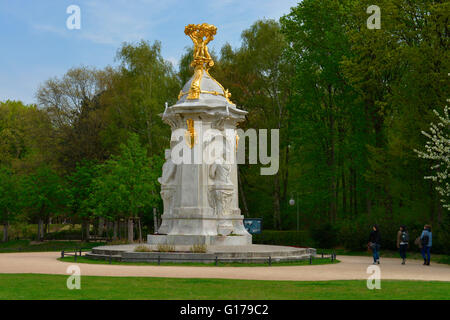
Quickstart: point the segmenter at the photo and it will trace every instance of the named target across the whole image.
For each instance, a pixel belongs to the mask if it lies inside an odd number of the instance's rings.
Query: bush
[[[439,226],[435,228],[432,229],[433,237],[432,242],[433,240],[433,249],[432,247],[433,252],[446,254],[449,255],[450,253],[450,214],[447,214],[444,219],[443,223]]]
[[[152,251],[151,247],[144,245],[140,245],[135,247],[134,252],[152,252]]]
[[[311,231],[311,235],[316,247],[321,248],[334,248],[338,243],[338,230],[336,225],[327,222],[314,226]]]
[[[174,245],[166,244],[158,244],[157,249],[158,252],[175,252],[175,247]]]
[[[80,240],[82,239],[82,235],[81,230],[64,230],[60,231],[51,233],[47,233],[44,237],[44,240]]]
[[[282,245],[287,246],[296,246],[311,247],[313,246],[313,242],[310,237],[308,231],[283,231],[269,230],[265,230],[260,234],[253,235],[253,240],[252,238],[254,244]]]
[[[360,219],[358,220],[344,220],[338,223],[338,243],[346,249],[354,251],[362,251],[367,250],[367,246],[370,229],[370,225]]]
[[[205,244],[195,244],[190,248],[190,252],[195,253],[206,253],[207,251],[207,245]]]
[[[16,239],[34,239],[38,236],[36,236],[37,230],[37,225],[33,224],[21,223],[14,223],[9,226],[8,233],[9,239],[13,240]],[[3,237],[3,225],[0,225],[0,239],[4,238]]]
[[[381,250],[397,250],[397,233],[401,225],[406,225],[409,233],[409,250],[419,250],[418,246],[414,244],[414,240],[421,235],[424,223],[420,221],[408,221],[408,219],[388,219],[385,217],[377,218],[373,217],[369,222],[369,216],[362,215],[356,219],[349,219],[343,220],[338,223],[338,244],[343,246],[345,249],[353,251],[366,251],[370,233],[374,223],[378,223],[381,234]],[[435,253],[450,253],[447,244],[450,240],[449,226],[444,223],[433,229],[433,247],[432,251]]]

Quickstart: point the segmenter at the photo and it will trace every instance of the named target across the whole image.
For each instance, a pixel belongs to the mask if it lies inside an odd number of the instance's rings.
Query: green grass
[[[224,267],[254,267],[263,266],[267,267],[268,263],[223,263],[219,262],[217,266]],[[207,263],[167,263],[161,262],[160,266],[215,266],[215,262]],[[272,266],[295,266],[310,265],[309,260],[303,260],[305,261],[285,262],[272,262]],[[111,265],[136,265],[141,266],[158,265],[157,262],[127,262],[111,261]],[[100,264],[109,264],[109,262],[104,260],[97,260],[91,259],[84,257],[77,257],[77,263]],[[338,260],[334,260],[332,263],[330,259],[312,259],[312,265],[332,264],[341,262]],[[72,255],[67,257],[57,259],[64,262],[75,262],[75,259]]]
[[[185,279],[134,277],[105,277],[81,276],[81,290],[67,290],[66,283],[68,276],[60,275],[20,274],[0,274],[0,300],[9,299],[162,299],[214,299],[235,300],[268,299],[294,299],[299,300],[322,299],[356,299],[360,300],[373,299],[431,299],[450,300],[450,282],[397,281],[385,280],[381,282],[381,290],[368,290],[364,280],[312,282],[280,281],[232,280],[216,279]]]
[[[39,243],[33,243],[29,240],[14,240],[4,243],[0,242],[0,253],[25,252],[37,252],[56,251],[60,251],[64,249],[73,249],[81,247],[84,248],[90,248],[106,244],[105,243],[95,242],[91,242],[87,243],[76,241],[47,241]]]

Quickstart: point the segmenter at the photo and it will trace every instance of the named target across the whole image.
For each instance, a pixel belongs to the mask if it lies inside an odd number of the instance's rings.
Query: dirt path
[[[75,264],[80,267],[82,275],[103,276],[134,276],[157,277],[190,278],[250,279],[255,280],[285,280],[308,281],[368,279],[367,268],[371,262],[371,257],[347,256],[337,256],[341,263],[330,265],[298,266],[242,267],[203,267],[181,266],[135,266],[67,263],[56,260],[61,254],[54,252],[46,252],[44,253],[0,253],[0,273],[26,273],[49,274],[63,274],[67,275],[66,271],[69,265]],[[406,265],[400,265],[400,259],[383,258],[380,266],[382,279],[450,281],[450,265],[434,264],[430,266],[423,266],[420,260],[409,260]]]

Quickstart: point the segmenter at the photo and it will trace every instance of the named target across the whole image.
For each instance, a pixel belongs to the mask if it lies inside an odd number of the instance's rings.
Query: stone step
[[[263,252],[265,251],[235,252],[208,252],[206,253],[223,258],[234,258],[257,257],[282,256],[290,256],[301,255],[309,253],[309,249],[297,249],[299,250],[279,251],[275,251],[269,252],[271,251]],[[121,250],[97,249],[93,248],[92,251],[93,254],[104,255],[115,255],[122,256],[126,251]],[[157,254],[167,254],[164,252],[159,252],[155,251],[148,253]],[[179,252],[182,254],[191,254],[188,252]]]
[[[122,256],[120,255],[98,254],[90,252],[89,252],[84,255],[84,256],[90,259],[99,260],[109,260],[111,256],[111,260],[113,261],[122,261]]]
[[[166,254],[138,255],[129,254],[125,257],[125,261],[130,262],[157,262],[159,255],[161,263],[168,262],[178,262],[207,263],[211,263],[215,262],[215,255],[205,254],[195,254],[191,258],[187,255],[171,256],[166,253]],[[231,263],[235,262],[246,263],[269,263],[269,256],[265,257],[253,257],[249,256],[245,257],[244,256],[236,257],[218,257],[218,261],[224,263]],[[309,254],[299,254],[301,255],[281,256],[276,256],[278,255],[271,256],[271,262],[282,262],[308,260],[310,256]],[[123,257],[119,255],[115,255],[97,254],[90,252],[85,254],[85,256],[92,259],[109,261],[110,257],[112,261],[124,261]]]

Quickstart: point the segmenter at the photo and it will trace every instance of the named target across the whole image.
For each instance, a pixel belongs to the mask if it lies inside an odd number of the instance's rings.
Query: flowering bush
[[[430,168],[435,174],[423,177],[437,183],[435,189],[439,192],[444,208],[450,209],[450,205],[449,201],[450,197],[450,178],[449,174],[450,162],[450,126],[449,109],[447,105],[444,109],[444,114],[440,115],[435,109],[434,112],[440,121],[436,124],[431,122],[430,133],[422,131],[422,132],[428,139],[425,146],[425,151],[415,150],[420,158],[432,160],[433,164]]]

